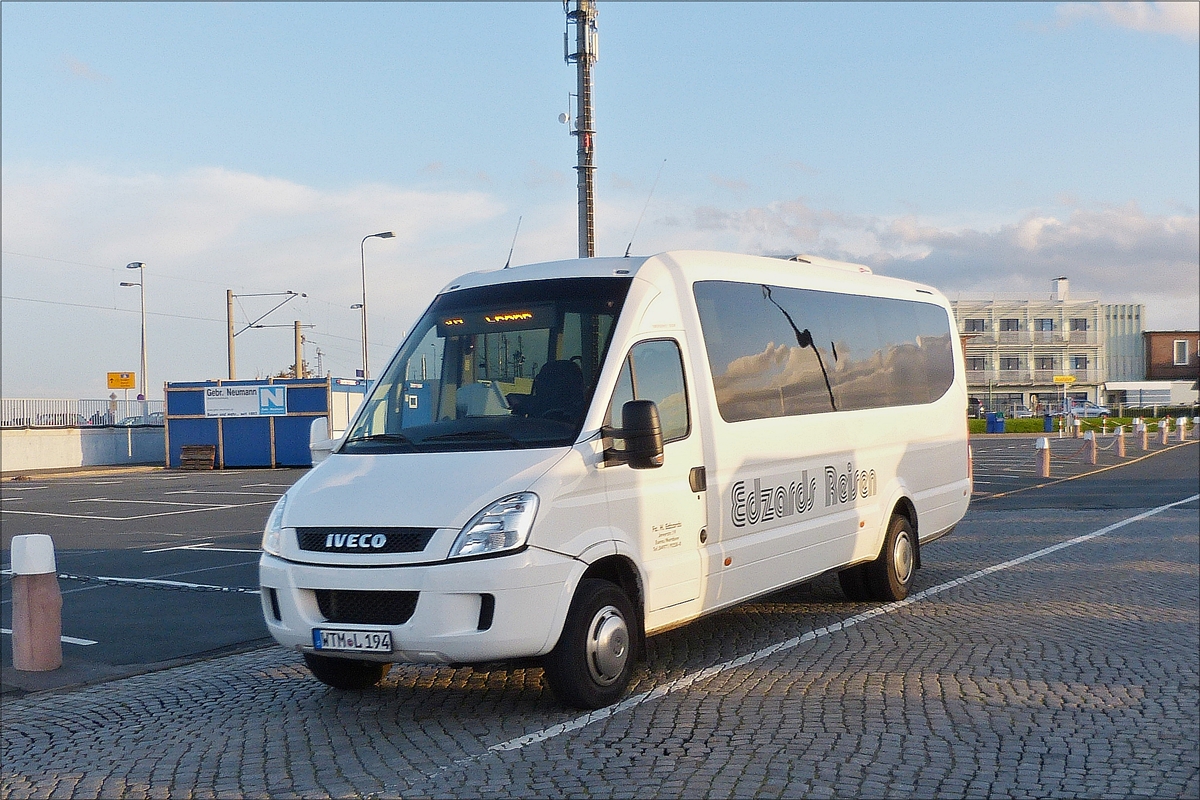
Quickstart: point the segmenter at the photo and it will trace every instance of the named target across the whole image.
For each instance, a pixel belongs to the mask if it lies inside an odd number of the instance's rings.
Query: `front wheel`
[[[551,690],[562,702],[581,708],[596,709],[612,704],[623,695],[629,684],[633,661],[632,631],[635,618],[632,604],[622,589],[606,580],[586,579],[580,583],[574,597],[560,638],[554,649],[543,659],[544,674]]]
[[[321,682],[332,687],[344,690],[363,690],[373,687],[383,679],[391,665],[386,663],[330,657],[305,653],[304,659],[311,673]]]
[[[866,582],[876,600],[899,601],[907,597],[914,578],[916,561],[916,539],[910,521],[902,515],[894,515],[889,525],[881,553],[876,560],[866,565]]]

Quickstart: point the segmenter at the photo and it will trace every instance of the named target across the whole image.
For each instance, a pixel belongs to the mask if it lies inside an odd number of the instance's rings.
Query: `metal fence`
[[[132,400],[46,399],[4,398],[0,400],[0,428],[36,428],[153,425],[163,426],[164,401],[160,400],[139,401]]]

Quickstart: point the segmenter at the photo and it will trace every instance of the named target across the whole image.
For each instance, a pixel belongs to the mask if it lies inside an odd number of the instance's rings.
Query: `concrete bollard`
[[[1196,438],[1200,439],[1200,415],[1192,418],[1191,422],[1193,430],[1196,431]]]
[[[1094,431],[1087,431],[1084,435],[1086,452],[1089,464],[1093,465],[1097,464],[1098,453],[1097,438]]]
[[[1187,426],[1188,422],[1187,418],[1182,416],[1177,419],[1177,425],[1178,441],[1182,443],[1187,439]]]
[[[13,665],[16,670],[38,672],[58,669],[62,664],[61,619],[62,599],[56,572],[56,561],[51,537],[44,534],[14,535],[11,544],[13,615]]]
[[[1169,443],[1170,426],[1170,417],[1164,417],[1159,423],[1159,429],[1161,444],[1166,445]]]
[[[1075,418],[1072,422],[1072,438],[1080,438],[1082,427],[1082,420]]]
[[[1119,426],[1115,429],[1114,433],[1116,440],[1116,450],[1118,458],[1124,458],[1126,455],[1126,446],[1124,432],[1124,426]]]
[[[1149,449],[1148,425],[1142,420],[1138,431],[1140,447],[1142,451],[1148,451]]]
[[[1050,477],[1050,445],[1048,437],[1039,437],[1036,442],[1035,446],[1038,453],[1039,469],[1039,473],[1041,477],[1046,478]]]

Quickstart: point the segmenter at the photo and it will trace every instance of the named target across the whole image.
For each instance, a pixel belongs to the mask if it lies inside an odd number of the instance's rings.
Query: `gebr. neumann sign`
[[[204,388],[205,417],[229,417],[282,416],[287,414],[287,386],[269,385],[243,385],[208,387]]]

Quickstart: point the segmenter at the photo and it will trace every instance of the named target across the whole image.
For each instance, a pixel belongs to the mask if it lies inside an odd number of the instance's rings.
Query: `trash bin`
[[[1003,413],[993,413],[989,412],[986,416],[986,424],[985,429],[986,433],[1005,433],[1005,423]]]
[[[1054,430],[1054,424],[1053,417],[1049,414],[1044,415],[1044,426],[1043,431],[1047,433],[1052,433]]]
[[[1006,426],[1005,417],[1002,412],[997,414],[997,418],[996,427],[995,433],[1002,434],[1006,432]]]

